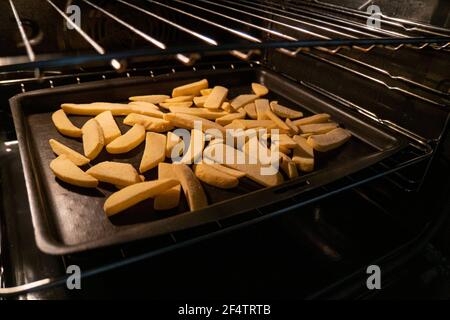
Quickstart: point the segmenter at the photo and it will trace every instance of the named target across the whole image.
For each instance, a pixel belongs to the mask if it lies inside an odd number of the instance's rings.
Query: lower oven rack
[[[304,194],[297,198],[293,198],[277,204],[259,208],[240,216],[239,219],[230,218],[193,229],[176,233],[155,239],[143,240],[140,247],[147,249],[136,250],[139,245],[128,245],[110,248],[117,258],[107,263],[100,263],[85,269],[81,276],[87,277],[150,258],[165,252],[192,244],[214,236],[228,232],[296,209],[338,193],[363,185],[368,182],[380,179],[404,192],[413,192],[420,188],[423,177],[412,179],[404,174],[403,170],[422,163],[427,163],[432,157],[435,150],[431,147],[410,139],[410,145],[400,152],[370,167],[320,188]],[[43,279],[17,286],[6,288],[0,288],[0,296],[13,296],[37,290],[41,290],[61,285],[66,282],[67,276],[62,272],[61,276]],[[52,79],[39,84],[32,82],[22,85],[22,89],[45,85],[56,85],[74,81],[80,82],[81,77],[67,78],[54,76]],[[175,68],[171,69],[161,68],[160,70],[136,69],[124,74],[125,77],[134,74],[145,73],[150,76],[167,72],[176,72]],[[78,263],[82,254],[61,256],[61,262],[64,268],[74,262]],[[236,62],[225,62],[230,68],[251,67],[256,63]],[[225,64],[217,64],[197,65],[194,69],[211,68]],[[92,74],[96,77],[107,78],[107,74]]]

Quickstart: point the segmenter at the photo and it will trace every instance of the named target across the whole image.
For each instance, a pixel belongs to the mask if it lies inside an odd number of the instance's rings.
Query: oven
[[[0,210],[0,299],[68,299],[111,298],[188,299],[196,298],[329,299],[378,297],[383,290],[372,290],[366,285],[372,266],[382,270],[382,289],[395,285],[436,249],[432,241],[445,224],[450,208],[448,198],[450,181],[448,127],[450,87],[450,4],[445,1],[344,1],[294,0],[290,1],[246,0],[231,1],[227,0],[116,0],[32,1],[11,0],[3,2],[0,17],[1,56],[0,61],[1,185]],[[49,252],[38,245],[37,221],[32,211],[36,206],[23,139],[19,139],[17,114],[11,112],[9,99],[20,94],[29,98],[28,108],[33,111],[33,98],[40,99],[39,92],[49,95],[65,94],[71,90],[76,94],[102,87],[115,87],[135,81],[150,84],[204,75],[238,83],[238,79],[264,79],[288,95],[300,90],[310,105],[322,103],[344,117],[350,117],[378,132],[387,132],[397,139],[398,146],[371,161],[340,175],[332,171],[319,178],[305,178],[299,183],[286,185],[275,202],[255,197],[236,214],[210,212],[210,216],[201,223],[178,230],[90,247]],[[80,267],[82,290],[67,289],[68,266]],[[42,108],[42,98],[35,108]],[[26,139],[34,138],[31,130]]]

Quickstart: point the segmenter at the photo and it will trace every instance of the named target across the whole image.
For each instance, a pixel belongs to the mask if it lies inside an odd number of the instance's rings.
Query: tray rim
[[[73,84],[21,93],[10,98],[9,100],[19,147],[21,162],[23,167],[35,238],[38,248],[45,253],[53,255],[61,255],[100,248],[162,235],[198,226],[214,221],[211,217],[205,217],[207,213],[235,202],[242,198],[248,198],[252,196],[273,193],[280,189],[285,189],[292,185],[294,189],[287,193],[293,196],[308,191],[337,179],[335,178],[315,185],[309,183],[305,185],[304,181],[319,180],[324,174],[320,171],[315,171],[295,179],[286,181],[280,185],[272,187],[267,187],[212,204],[203,209],[195,211],[196,218],[191,218],[193,213],[188,211],[164,219],[127,226],[123,226],[121,233],[86,242],[70,245],[60,242],[49,232],[50,226],[47,220],[47,215],[43,212],[45,207],[42,202],[45,196],[38,182],[39,178],[35,177],[30,147],[27,137],[27,129],[25,123],[25,114],[20,103],[22,99],[54,93],[61,93],[75,89],[81,91],[93,87],[97,88],[108,87],[115,84],[119,85],[126,82],[127,85],[138,84],[145,82],[159,82],[160,78],[169,79],[165,73],[151,78],[140,76],[92,81],[80,84]],[[388,128],[382,127],[376,123],[371,123],[371,126],[394,138],[396,143],[388,149],[374,153],[367,157],[360,158],[347,166],[353,168],[352,173],[371,165],[393,154],[408,144],[407,138]],[[193,73],[189,71],[176,73],[179,76],[191,77],[196,75],[226,72],[231,72],[227,69],[218,69],[216,70],[204,70]],[[164,228],[164,224],[168,222],[178,222],[183,219],[187,221],[196,220],[198,221],[187,227],[177,229],[171,228]],[[267,73],[282,77],[282,75],[260,66],[233,70],[237,72],[250,71]],[[228,217],[235,216],[257,208],[266,206],[276,201],[262,203],[247,210],[238,210]],[[167,230],[154,233],[148,232],[156,228]],[[295,185],[302,185],[301,190],[295,189]],[[285,195],[277,201],[281,201],[289,197]],[[289,82],[300,85],[287,78],[284,79]],[[323,97],[316,92],[311,95]],[[143,232],[147,234],[140,236],[135,235]],[[202,219],[198,219],[199,214],[203,214]],[[329,173],[330,169],[324,172]]]

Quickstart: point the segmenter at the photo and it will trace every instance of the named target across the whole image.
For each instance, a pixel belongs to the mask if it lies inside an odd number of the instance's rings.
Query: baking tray
[[[323,185],[367,167],[395,153],[408,143],[403,137],[347,109],[337,106],[324,98],[311,93],[308,89],[278,74],[263,68],[252,68],[170,73],[152,77],[135,77],[98,81],[34,91],[20,94],[11,98],[10,102],[22,159],[37,245],[43,251],[50,254],[66,254],[170,233],[233,216],[286,199]],[[98,101],[125,102],[129,96],[149,94],[168,94],[174,87],[207,77],[211,86],[220,84],[230,88],[230,96],[249,92],[251,82],[262,82],[271,90],[268,98],[300,110],[306,114],[327,112],[337,122],[352,132],[353,137],[343,146],[329,153],[317,155],[315,171],[271,188],[265,188],[245,178],[241,180],[238,187],[227,191],[203,184],[210,206],[194,212],[188,212],[187,202],[183,195],[178,209],[161,212],[153,211],[152,198],[108,219],[103,210],[103,202],[116,188],[102,183],[97,189],[85,189],[69,185],[55,178],[48,165],[55,157],[48,143],[49,138],[55,138],[77,151],[82,152],[82,143],[78,140],[65,137],[57,132],[51,120],[51,113],[59,108],[60,104],[65,102],[84,103]],[[128,162],[138,168],[144,144],[126,154],[110,155],[103,151],[92,163],[108,160]],[[78,126],[82,125],[89,117],[71,116],[71,120]],[[147,180],[156,178],[157,167],[145,174]],[[122,132],[130,129],[116,118]]]

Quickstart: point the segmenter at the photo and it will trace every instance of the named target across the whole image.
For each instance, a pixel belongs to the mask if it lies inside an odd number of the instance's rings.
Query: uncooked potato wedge
[[[230,113],[234,111],[229,102],[223,102],[221,106],[221,109],[228,113]]]
[[[236,130],[240,129],[245,130],[246,128],[245,124],[241,122],[236,121],[238,120],[233,120],[232,122],[224,126],[225,129],[228,130]]]
[[[256,120],[257,119],[257,115],[256,108],[254,103],[250,103],[246,105],[245,104],[244,109],[249,117],[252,119]]]
[[[208,109],[219,109],[224,101],[226,100],[228,92],[228,89],[224,87],[220,86],[215,86],[210,94],[208,95],[206,100],[204,104],[204,107]]]
[[[133,101],[128,104],[130,105],[139,105],[144,107],[148,109],[152,109],[155,110],[160,111],[159,107],[156,105],[155,104],[143,101]]]
[[[303,117],[303,113],[299,111],[283,106],[278,103],[278,101],[272,101],[270,104],[271,110],[278,116],[283,118],[292,119]]]
[[[82,134],[81,129],[75,126],[70,120],[65,113],[64,110],[61,109],[56,111],[52,114],[52,120],[55,126],[60,133],[66,136],[71,137],[77,138],[82,136]]]
[[[342,128],[337,128],[333,130],[324,134],[317,135],[313,135],[307,138],[307,142],[313,149],[320,152],[324,152],[332,150],[342,145],[350,139],[351,135],[349,131]]]
[[[278,128],[289,132],[290,131],[291,131],[290,127],[274,113],[269,109],[270,110],[266,110],[266,116],[275,123],[278,127]]]
[[[140,124],[144,126],[147,131],[158,132],[165,132],[173,129],[173,127],[169,121],[162,119],[143,115],[134,113],[129,113],[131,114],[127,115],[123,121],[123,123],[127,125],[132,126],[136,124]]]
[[[148,107],[147,105],[141,104],[128,104],[129,108],[128,113],[126,114],[135,113],[140,114],[157,118],[163,118],[164,113],[159,110],[152,107]]]
[[[245,129],[253,129],[258,128],[273,129],[278,128],[276,124],[271,120],[255,120],[239,119],[237,120],[233,120],[232,123],[238,123],[242,125],[244,130]]]
[[[321,113],[323,114],[318,114],[293,121],[293,124],[297,126],[312,124],[319,123],[324,123],[329,121],[330,119],[330,115],[325,113]]]
[[[204,105],[208,97],[208,96],[205,95],[205,96],[194,97],[193,100],[194,103],[196,107],[204,107]]]
[[[179,113],[168,113],[164,115],[164,119],[170,121],[173,126],[188,129],[195,129],[195,123],[197,122],[201,123],[201,127],[204,132],[209,129],[216,129],[225,134],[225,128],[218,124],[209,120],[196,116],[187,114]]]
[[[162,180],[149,181],[137,183],[126,187],[112,194],[106,200],[104,204],[104,210],[107,216],[111,216],[131,207],[149,198],[154,197],[175,186],[180,183],[175,179],[160,179]]]
[[[203,96],[206,96],[210,94],[213,89],[211,88],[206,88],[208,89],[204,89],[200,90],[200,94]]]
[[[234,120],[239,119],[244,119],[246,116],[246,111],[243,109],[245,108],[241,108],[236,112],[234,113],[230,113],[226,115],[216,119],[215,122],[219,124],[224,126],[230,123]]]
[[[286,174],[290,179],[297,177],[298,177],[298,171],[295,162],[292,161],[290,157],[289,157],[285,154],[280,152],[281,161],[280,166],[281,168]]]
[[[192,211],[200,209],[206,207],[208,204],[207,198],[203,188],[200,182],[195,175],[187,165],[183,164],[173,164],[173,167],[172,167],[176,177],[180,183],[182,187],[184,193],[189,205],[190,210]]]
[[[172,103],[187,102],[191,102],[193,100],[194,96],[190,95],[185,95],[187,96],[178,96],[173,98],[169,98],[163,101],[165,103]]]
[[[288,118],[286,118],[285,122],[289,127],[292,133],[297,134],[300,132],[299,128]]]
[[[92,103],[84,104],[64,103],[60,106],[66,114],[80,115],[91,116],[95,116],[105,111],[111,111],[114,116],[121,115],[125,115],[130,113],[130,105],[126,104],[117,103],[101,102],[96,102]]]
[[[163,102],[159,104],[159,106],[167,110],[170,110],[171,107],[178,107],[189,108],[191,107],[193,103],[192,101],[187,101],[189,102],[177,102],[169,103]]]
[[[244,95],[240,95],[233,99],[231,103],[231,107],[235,110],[237,110],[242,107],[243,107],[248,104],[251,103],[257,99],[258,99],[258,96],[253,94],[242,94]]]
[[[252,83],[251,86],[253,91],[256,95],[260,97],[263,96],[267,95],[269,91],[267,87],[258,83]]]
[[[286,134],[279,134],[279,146],[284,147],[291,149],[297,146],[297,143],[290,137]]]
[[[167,132],[167,139],[166,143],[165,154],[167,158],[175,158],[181,155],[184,150],[185,147],[184,142],[181,138],[181,137],[171,132]],[[172,154],[174,149],[176,147],[175,154]]]
[[[172,92],[172,97],[184,96],[188,95],[197,96],[199,95],[201,90],[203,89],[207,89],[208,87],[208,83],[207,79],[202,79],[202,80],[174,88]]]
[[[180,199],[181,190],[181,186],[179,184],[161,193],[154,198],[154,210],[167,210],[172,209],[178,207]],[[174,178],[175,174],[173,170],[172,164],[162,162],[158,164],[158,179],[167,179]]]
[[[147,132],[145,140],[145,147],[143,155],[141,161],[139,169],[141,173],[145,172],[157,166],[159,163],[164,161],[165,157],[166,139],[166,135],[152,132]]]
[[[197,129],[192,129],[191,131],[190,142],[188,149],[179,162],[185,164],[192,164],[198,162],[202,155],[205,143],[205,137],[202,131]]]
[[[313,171],[314,167],[314,153],[313,149],[306,141],[306,139],[297,135],[293,137],[293,138],[297,145],[293,150],[293,155],[292,160],[297,164],[301,171],[308,172]]]
[[[247,175],[243,172],[230,168],[229,168],[218,163],[203,163],[204,165],[211,166],[215,169],[229,175],[233,176],[237,178],[241,178],[246,176]]]
[[[154,104],[158,104],[163,101],[170,98],[170,96],[166,95],[145,95],[143,96],[137,96],[129,97],[129,100],[132,101],[141,101],[150,103]]]
[[[50,139],[49,142],[53,152],[59,156],[60,155],[66,155],[68,159],[78,166],[82,166],[88,164],[90,161],[90,159],[86,157],[72,149],[57,141],[53,139]]]
[[[255,103],[255,107],[257,115],[257,120],[266,120],[270,119],[267,114],[268,111],[270,111],[269,100],[265,99],[256,99],[254,103]]]
[[[96,158],[103,148],[104,144],[104,136],[101,128],[96,119],[90,119],[83,125],[82,130],[82,135],[84,155],[88,158],[92,160]]]
[[[214,167],[209,166],[201,163],[194,165],[193,169],[196,177],[201,181],[218,188],[224,189],[228,189],[235,188],[239,184],[239,180],[235,177],[231,175],[227,174],[215,169]]]
[[[298,126],[301,133],[306,134],[310,133],[311,134],[321,134],[326,133],[338,127],[338,124],[333,122],[328,122],[326,123],[311,124]]]
[[[104,143],[107,144],[116,138],[121,135],[120,129],[118,127],[112,115],[111,111],[104,111],[95,117],[95,118],[102,129],[103,134],[104,138]]]
[[[91,188],[95,188],[98,184],[98,180],[86,173],[73,163],[65,154],[59,156],[55,159],[50,162],[50,167],[55,176],[61,180],[67,183],[77,186]]]
[[[145,128],[140,124],[136,124],[124,134],[120,136],[111,142],[105,147],[107,151],[112,154],[119,154],[129,152],[143,142],[145,138]]]
[[[173,113],[181,113],[188,114],[200,117],[205,119],[212,120],[228,115],[226,112],[217,110],[212,110],[204,108],[196,108],[176,107],[170,107],[169,110]]]
[[[128,163],[124,163],[108,161],[104,161],[97,164],[88,169],[86,173],[92,176],[97,179],[97,180],[115,185],[126,186],[140,182],[141,180],[136,169],[132,165]]]

